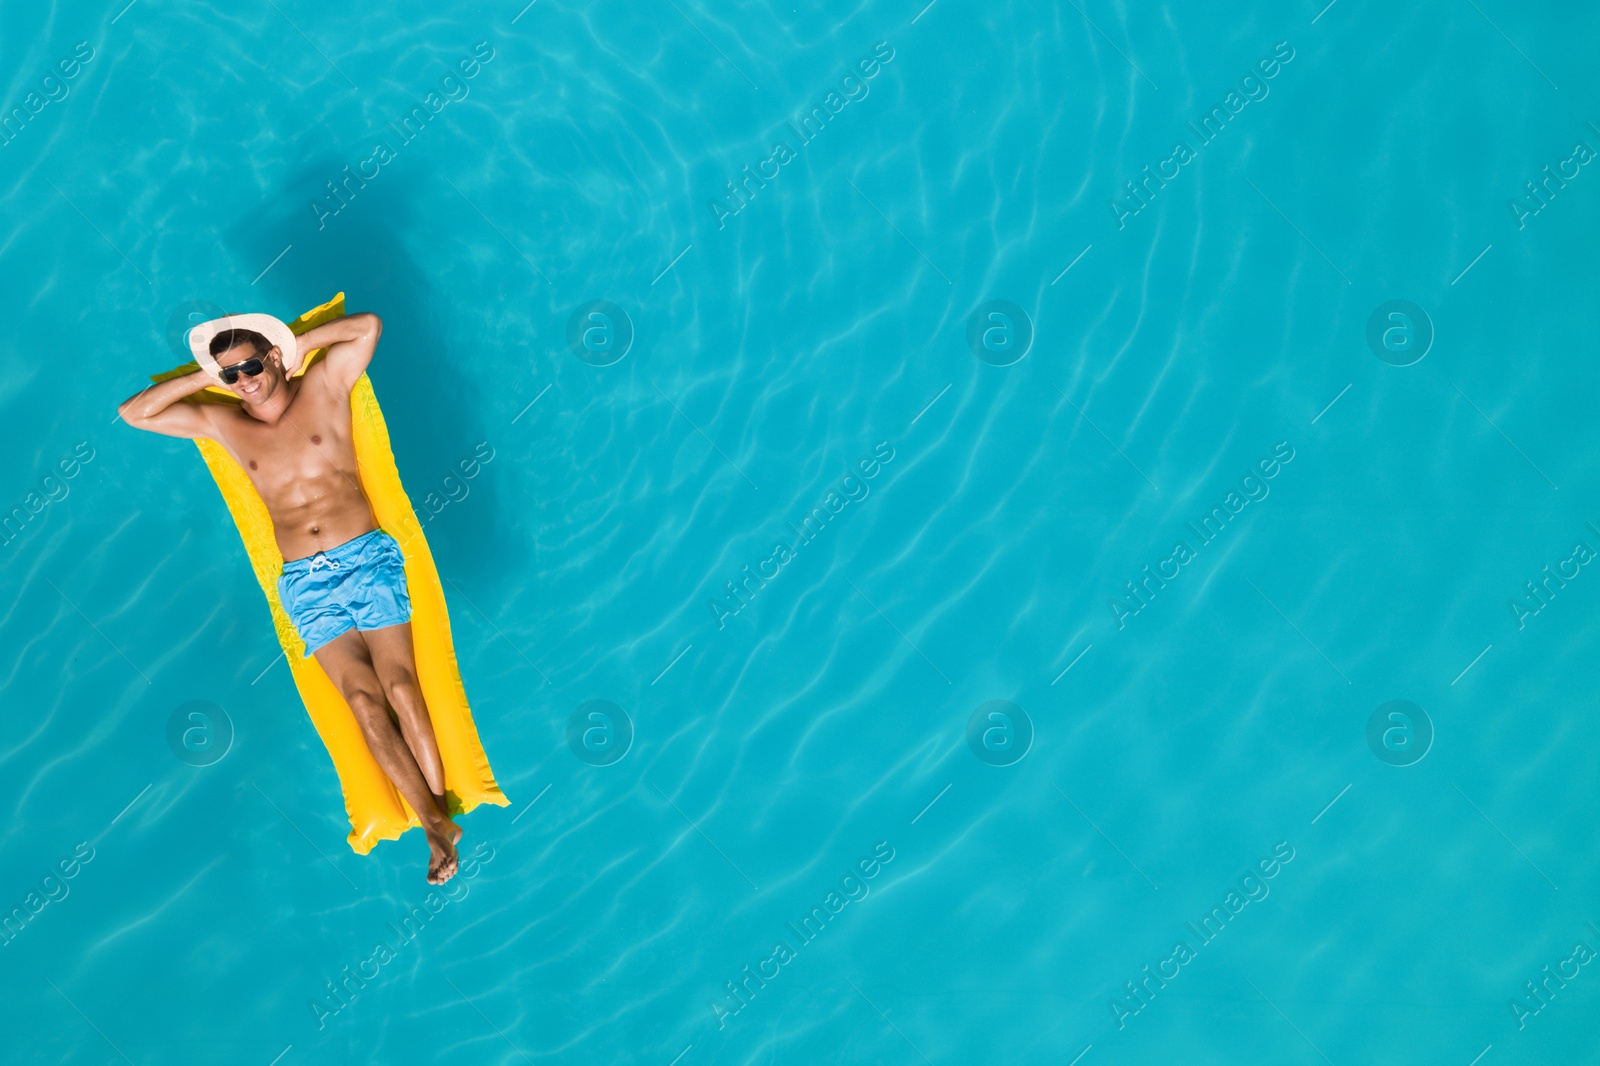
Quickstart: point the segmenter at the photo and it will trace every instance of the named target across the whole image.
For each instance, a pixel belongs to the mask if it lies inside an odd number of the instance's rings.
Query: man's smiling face
[[[263,368],[260,374],[248,376],[241,372],[233,385],[223,385],[241,399],[244,403],[254,405],[264,402],[273,396],[285,383],[278,347],[272,347],[265,356],[258,356],[251,343],[241,343],[215,357],[220,371],[260,358]]]

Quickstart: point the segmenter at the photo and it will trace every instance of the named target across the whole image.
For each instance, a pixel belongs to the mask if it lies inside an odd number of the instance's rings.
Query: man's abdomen
[[[296,484],[292,500],[266,501],[280,551],[286,561],[304,558],[320,551],[328,551],[378,527],[375,516],[354,472],[338,471]]]

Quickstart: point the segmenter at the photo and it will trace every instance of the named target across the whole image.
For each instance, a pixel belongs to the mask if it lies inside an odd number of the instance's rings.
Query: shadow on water
[[[442,575],[480,589],[493,561],[518,557],[518,542],[511,532],[491,464],[473,468],[480,441],[495,447],[480,386],[459,368],[467,361],[452,354],[480,350],[489,342],[481,320],[451,317],[466,302],[457,294],[445,294],[407,245],[405,234],[432,230],[417,223],[416,199],[428,181],[425,169],[387,168],[319,229],[312,201],[331,203],[324,184],[341,173],[346,161],[326,152],[300,169],[266,208],[235,225],[229,239],[245,263],[268,263],[290,243],[293,247],[258,283],[235,298],[240,310],[266,310],[287,319],[344,290],[349,311],[373,311],[384,320],[384,333],[369,373],[388,426],[397,467]],[[477,476],[462,478],[463,460]]]

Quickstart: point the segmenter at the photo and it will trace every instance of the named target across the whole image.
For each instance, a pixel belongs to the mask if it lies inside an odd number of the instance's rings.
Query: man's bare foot
[[[448,828],[443,832],[424,830],[431,852],[427,880],[430,884],[443,884],[453,877],[457,871],[458,863],[456,846],[463,834],[462,829],[447,818],[444,823]]]

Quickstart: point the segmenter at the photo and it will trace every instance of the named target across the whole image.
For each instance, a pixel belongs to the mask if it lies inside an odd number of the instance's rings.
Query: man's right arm
[[[216,433],[207,404],[181,402],[184,398],[216,383],[204,370],[192,373],[156,384],[125,400],[117,409],[121,418],[132,427],[170,436],[185,438],[211,437]]]

